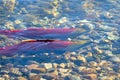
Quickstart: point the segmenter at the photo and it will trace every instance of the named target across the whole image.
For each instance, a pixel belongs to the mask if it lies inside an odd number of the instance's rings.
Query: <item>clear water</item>
[[[112,67],[114,73],[119,74],[120,76],[120,71],[116,71],[116,69],[114,68],[120,69],[119,65],[120,61],[120,10],[120,1],[118,0],[67,0],[16,0],[15,2],[11,0],[0,0],[0,30],[4,30],[25,29],[32,27],[43,28],[80,28],[78,29],[84,28],[85,32],[84,34],[79,35],[74,38],[72,38],[73,41],[86,40],[88,40],[92,42],[86,45],[83,44],[83,46],[76,50],[73,50],[73,52],[76,52],[75,56],[80,55],[82,55],[87,60],[86,56],[88,52],[91,52],[94,56],[90,61],[100,62],[103,60],[110,62],[111,62],[114,67]],[[66,52],[60,55],[49,53],[46,57],[45,53],[33,55],[32,57],[27,55],[27,56],[22,57],[18,56],[6,58],[5,59],[1,57],[0,65],[6,68],[5,66],[8,64],[12,64],[14,68],[15,67],[20,68],[20,66],[25,67],[25,65],[27,65],[31,64],[30,61],[35,61],[40,64],[43,63],[66,63],[70,61],[72,61],[68,59],[67,61],[64,55],[70,50],[66,51]],[[11,45],[16,43],[20,41],[18,39],[10,39],[3,35],[0,35],[0,46],[2,47],[7,45]],[[79,67],[81,63],[73,62],[73,63]],[[1,77],[5,74],[1,71],[0,73],[0,77]],[[97,78],[102,80],[103,77],[98,76],[99,77]],[[10,74],[11,77],[14,78],[16,77]],[[118,75],[115,79],[119,80]],[[99,58],[99,61],[96,60],[96,57]],[[59,59],[55,56],[59,56],[60,58]],[[89,58],[88,60],[88,65],[89,63]],[[80,75],[82,74],[78,73],[76,73]],[[88,67],[87,65],[84,67]],[[107,71],[106,68],[105,71]],[[112,66],[107,66],[110,67]],[[2,67],[1,68],[2,71]]]

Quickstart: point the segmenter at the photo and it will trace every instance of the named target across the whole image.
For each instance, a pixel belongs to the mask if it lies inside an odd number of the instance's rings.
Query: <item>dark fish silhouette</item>
[[[70,51],[68,50],[72,51],[70,50],[76,50],[74,49],[80,47],[80,46],[85,44],[89,42],[87,41],[82,41],[76,42],[68,41],[54,40],[25,40],[27,41],[23,41],[20,43],[15,45],[3,47],[4,48],[0,48],[0,55],[11,56],[17,54],[15,53],[23,54],[21,53],[28,54],[36,54],[44,52],[55,52],[60,54],[66,51],[66,50]]]

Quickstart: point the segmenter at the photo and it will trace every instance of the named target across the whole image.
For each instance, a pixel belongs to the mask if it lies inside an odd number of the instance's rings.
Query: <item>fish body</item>
[[[53,52],[58,53],[60,54],[65,52],[66,51],[70,51],[75,50],[80,47],[82,47],[80,46],[89,42],[83,41],[77,42],[67,41],[63,41],[65,38],[65,40],[70,36],[75,36],[85,32],[85,31],[81,29],[71,28],[57,28],[51,29],[53,28],[48,29],[40,28],[27,28],[29,29],[21,30],[0,30],[0,34],[5,35],[8,37],[13,38],[17,38],[15,37],[19,38],[23,37],[24,38],[28,38],[28,39],[21,42],[21,43],[10,46],[8,46],[0,48],[0,55],[4,55],[9,56],[13,55],[17,53],[19,54],[23,53],[28,54],[36,54],[46,52]],[[57,40],[57,39],[61,39],[62,40]]]
[[[87,43],[86,41],[81,43],[77,42],[68,41],[56,40],[27,40],[25,41],[24,41],[18,44],[10,46],[5,46],[7,47],[0,48],[0,55],[11,56],[17,54],[15,53],[22,54],[30,54],[28,55],[33,54],[37,54],[45,52],[49,52],[47,53],[52,52],[54,52],[60,54],[64,53],[67,49],[69,51],[74,50],[82,45]]]
[[[13,38],[20,38],[35,39],[60,39],[65,40],[69,37],[74,38],[72,37],[76,37],[76,36],[81,34],[85,32],[86,31],[82,29],[68,28],[52,28],[48,29],[42,28],[27,28],[29,29],[21,30],[0,30],[0,34],[5,35],[8,37]]]

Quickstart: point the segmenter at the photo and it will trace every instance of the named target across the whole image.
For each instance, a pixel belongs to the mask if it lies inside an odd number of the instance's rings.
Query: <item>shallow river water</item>
[[[51,52],[47,51],[35,53],[31,55],[32,54],[26,53],[17,54],[13,56],[8,57],[3,55],[0,55],[0,80],[120,80],[120,1],[118,0],[0,0],[0,30],[11,30],[9,31],[16,30],[25,30],[29,28],[43,28],[48,29],[55,28],[74,28],[78,31],[79,35],[77,35],[65,36],[68,38],[63,39],[63,35],[59,38],[67,41],[71,41],[75,42],[78,41],[82,44],[76,46],[81,46],[77,49],[75,44],[74,46],[69,46],[70,48],[65,49],[65,51],[59,54],[58,55],[56,51]],[[3,48],[3,47],[12,45],[20,43],[23,40],[29,40],[29,38],[15,36],[15,38],[10,38],[4,34],[0,34],[0,47]],[[55,39],[59,36],[57,36],[53,35]],[[0,54],[2,54],[1,49],[0,50]],[[64,35],[66,34],[61,34]]]

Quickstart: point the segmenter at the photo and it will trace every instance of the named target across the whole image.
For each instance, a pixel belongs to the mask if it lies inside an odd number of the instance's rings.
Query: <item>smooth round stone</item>
[[[108,62],[104,60],[102,60],[99,64],[99,66],[104,67],[108,67]]]
[[[75,57],[70,57],[70,60],[73,61],[77,60],[77,58]]]
[[[85,75],[85,78],[92,80],[97,80],[97,74],[89,74]]]
[[[41,76],[39,75],[33,75],[35,76],[30,76],[30,80],[41,80]]]
[[[42,68],[50,69],[53,68],[52,63],[43,63],[39,66]]]
[[[93,61],[91,61],[90,63],[89,61],[89,66],[93,67],[97,67],[98,66],[97,62]]]
[[[93,56],[92,52],[88,52],[86,56],[84,57],[92,57]]]
[[[110,60],[114,62],[120,63],[120,58],[116,56],[112,56],[111,55]]]

